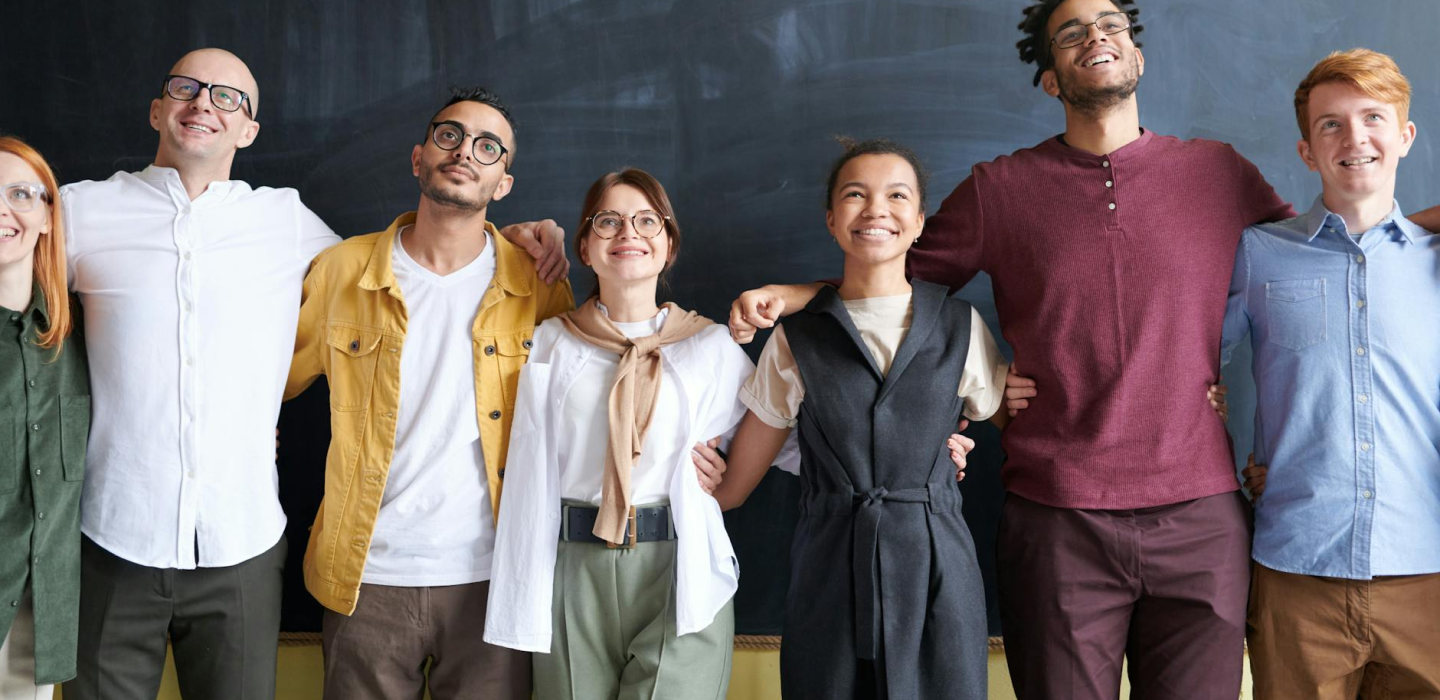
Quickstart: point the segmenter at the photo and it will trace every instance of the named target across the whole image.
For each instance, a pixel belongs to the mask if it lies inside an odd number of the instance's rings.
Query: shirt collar
[[[531,294],[534,262],[522,249],[508,242],[499,233],[493,223],[485,221],[485,229],[490,235],[490,241],[495,247],[496,265],[494,283],[510,295],[525,296]],[[393,247],[399,230],[415,223],[417,213],[412,211],[403,214],[396,218],[377,240],[365,270],[358,283],[362,289],[373,290],[388,289],[393,296],[397,285],[392,263]]]
[[[1066,156],[1096,163],[1108,162],[1112,160],[1120,160],[1142,153],[1153,139],[1154,133],[1142,127],[1138,138],[1110,153],[1097,155],[1070,145],[1064,139],[1062,134],[1058,134],[1047,142]]]
[[[27,316],[32,322],[32,326],[40,328],[48,328],[50,322],[47,302],[37,279],[32,286],[32,296],[29,306],[20,316],[22,327]]]
[[[152,164],[136,174],[140,179],[157,188],[183,200],[189,201],[189,196],[180,177],[177,169]],[[210,197],[222,198],[229,194],[241,182],[233,180],[217,180],[210,183],[199,199]]]
[[[1323,203],[1323,195],[1317,196],[1311,208],[1303,217],[1305,234],[1307,242],[1313,241],[1325,227],[1332,227],[1343,235],[1350,233],[1346,227],[1343,217],[1329,210]],[[1417,225],[1405,218],[1399,204],[1394,202],[1390,213],[1372,228],[1383,228],[1397,231],[1410,243],[1415,243],[1418,237],[1424,234],[1423,230]]]

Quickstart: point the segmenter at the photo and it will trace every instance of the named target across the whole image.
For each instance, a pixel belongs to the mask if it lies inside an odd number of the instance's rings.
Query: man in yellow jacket
[[[435,115],[412,154],[412,169],[422,191],[418,211],[401,215],[384,231],[348,239],[317,257],[306,280],[287,397],[296,395],[323,374],[330,386],[332,438],[327,457],[324,498],[311,532],[303,566],[307,588],[324,606],[325,697],[354,700],[418,696],[426,682],[422,669],[430,657],[429,688],[434,698],[530,698],[530,656],[484,643],[481,639],[510,424],[519,372],[530,352],[534,326],[574,307],[570,283],[543,284],[528,253],[506,241],[486,219],[487,205],[506,196],[513,184],[515,124],[499,99],[484,89],[456,90],[450,102]]]

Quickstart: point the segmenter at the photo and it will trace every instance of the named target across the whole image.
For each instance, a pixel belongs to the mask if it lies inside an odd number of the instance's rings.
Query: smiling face
[[[602,283],[618,283],[628,285],[636,283],[656,283],[668,264],[672,261],[670,240],[668,229],[662,225],[662,232],[652,238],[645,238],[639,235],[631,221],[632,216],[644,211],[657,212],[658,208],[639,188],[626,184],[617,184],[606,191],[595,208],[595,212],[612,212],[619,215],[621,226],[619,233],[609,240],[602,239],[595,232],[593,223],[587,228],[578,244],[578,251],[582,263],[592,268]]]
[[[508,121],[498,110],[477,102],[466,100],[449,106],[437,114],[432,121],[436,123],[450,121],[461,124],[466,135],[458,147],[449,151],[441,149],[433,140],[433,126],[425,142],[414,147],[412,154],[412,172],[419,180],[422,196],[440,206],[470,211],[480,211],[507,195],[513,185],[513,177],[506,172],[508,154],[490,165],[483,165],[475,159],[473,136],[487,136],[507,147],[513,147],[514,136]]]
[[[151,102],[150,124],[160,135],[160,144],[155,163],[168,167],[190,165],[207,168],[229,165],[238,149],[248,147],[258,135],[259,123],[247,116],[245,107],[232,113],[219,110],[213,104],[208,90],[203,90],[194,100],[180,101],[163,94]],[[170,74],[187,76],[201,82],[229,86],[248,93],[254,101],[258,101],[258,87],[245,64],[229,52],[215,49],[202,49],[186,55],[171,69]]]
[[[8,204],[0,203],[0,269],[8,269],[14,266],[32,267],[36,244],[41,235],[48,235],[50,231],[50,205],[42,200],[35,203],[30,212],[16,213]],[[23,159],[12,153],[0,151],[0,188],[8,188],[11,184],[24,183],[40,184],[41,178]]]
[[[868,154],[855,157],[841,166],[831,198],[831,206],[826,215],[827,227],[849,259],[877,264],[903,257],[923,229],[924,212],[920,205],[919,183],[915,170],[905,158],[894,154]]]
[[[1054,65],[1042,74],[1041,83],[1044,90],[1052,96],[1061,98],[1066,104],[1082,112],[1099,113],[1116,106],[1132,98],[1144,69],[1144,55],[1135,45],[1129,29],[1106,35],[1098,26],[1087,26],[1085,40],[1077,46],[1061,49],[1052,44],[1050,49]],[[1120,12],[1119,8],[1108,0],[1068,0],[1055,9],[1047,25],[1048,36],[1053,37],[1067,27],[1090,24],[1100,20],[1104,24],[1102,14]]]
[[[1399,160],[1407,155],[1413,143],[1416,127],[1411,121],[1402,122],[1394,105],[1372,97],[1347,82],[1334,81],[1316,85],[1310,92],[1308,101],[1309,137],[1298,142],[1297,146],[1300,156],[1311,170],[1320,173],[1327,198],[1336,197],[1346,201],[1357,201],[1373,196],[1392,198]]]

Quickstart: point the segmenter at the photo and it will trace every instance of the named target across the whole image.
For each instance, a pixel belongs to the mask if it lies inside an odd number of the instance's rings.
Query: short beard
[[[1118,84],[1092,89],[1072,89],[1066,82],[1061,71],[1055,70],[1055,77],[1060,98],[1071,107],[1081,113],[1091,115],[1100,115],[1122,104],[1133,96],[1137,89],[1139,76],[1138,61],[1132,54],[1128,73],[1122,76]]]
[[[479,196],[474,199],[469,199],[438,186],[433,181],[437,168],[427,166],[422,168],[419,180],[422,193],[426,198],[439,205],[476,213],[487,208],[498,185],[498,179],[493,182],[480,181],[480,189]]]

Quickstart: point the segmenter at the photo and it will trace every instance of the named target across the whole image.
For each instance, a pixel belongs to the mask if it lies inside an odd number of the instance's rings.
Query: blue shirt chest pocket
[[[1326,340],[1327,324],[1325,310],[1326,280],[1322,278],[1305,280],[1279,280],[1266,282],[1267,342],[1294,351],[1299,351]]]

